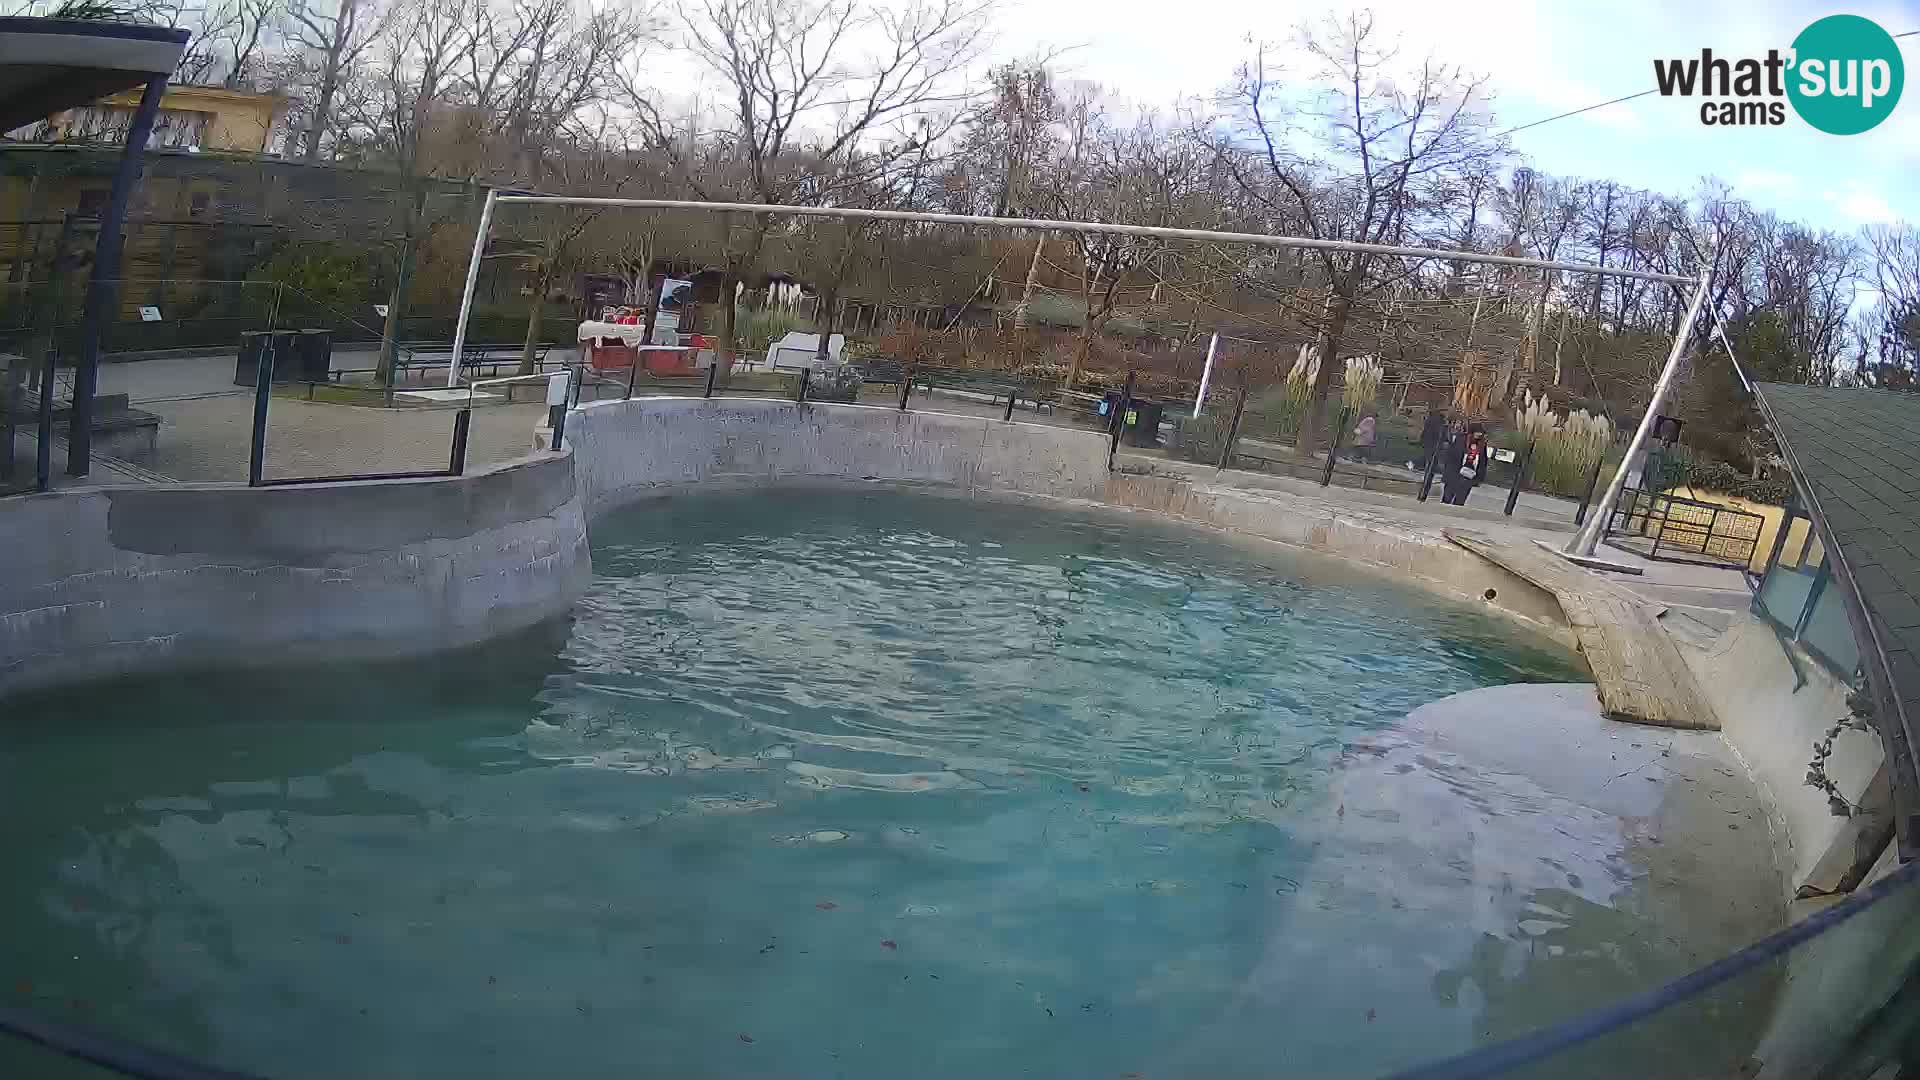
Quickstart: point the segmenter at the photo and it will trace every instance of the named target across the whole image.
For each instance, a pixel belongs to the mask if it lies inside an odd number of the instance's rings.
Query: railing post
[[[1133,387],[1135,383],[1136,373],[1130,369],[1111,421],[1111,435],[1108,460],[1108,467],[1111,472],[1117,454],[1117,449],[1126,427],[1126,414],[1131,407]]]
[[[902,369],[901,389],[898,408],[902,411],[907,410],[912,381],[911,371]]]
[[[53,425],[53,399],[58,353],[57,347],[50,341],[42,368],[36,413],[37,435],[36,458],[36,491],[49,491],[50,484]]]
[[[1601,472],[1604,467],[1605,449],[1602,453],[1590,474],[1574,518],[1574,524],[1578,527],[1584,525]]]
[[[1231,464],[1234,446],[1248,395],[1247,386],[1243,383],[1239,386],[1235,407],[1216,468],[1223,470]]]
[[[1323,488],[1329,486],[1334,472],[1337,455],[1345,429],[1346,423],[1351,411],[1344,406],[1340,410],[1338,422],[1335,426],[1331,436],[1326,462],[1320,484]]]
[[[249,486],[260,486],[263,477],[268,411],[274,372],[274,354],[273,337],[270,332],[262,342],[255,374],[255,394],[251,436],[248,481]]]
[[[1003,417],[1003,422],[1010,422],[1012,419],[1014,407],[1016,399],[1016,392],[1015,388],[1010,386],[1008,389],[1008,398],[1005,411]]]
[[[714,395],[719,367],[718,363],[710,360],[708,374],[703,394],[703,398],[712,398]]]
[[[807,367],[802,369],[795,400],[798,403],[805,403],[810,380],[811,368]]]
[[[457,411],[454,418],[449,474],[453,476],[463,475],[467,452],[471,410],[464,408]]]
[[[549,445],[549,451],[558,452],[561,448],[570,391],[571,373],[558,372],[548,379],[546,400],[549,408],[549,427],[552,433]]]
[[[636,350],[629,368],[629,377],[626,384],[623,400],[630,400],[633,395],[639,370],[640,370],[642,353]]]
[[[1524,489],[1526,474],[1535,445],[1534,441],[1529,441],[1517,462],[1510,490],[1508,494],[1504,509],[1505,516],[1512,516],[1516,508],[1518,498]]]

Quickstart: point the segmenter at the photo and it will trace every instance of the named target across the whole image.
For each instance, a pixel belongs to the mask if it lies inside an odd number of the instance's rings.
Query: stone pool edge
[[[1574,638],[1557,601],[1543,589],[1450,543],[1441,533],[1360,510],[1305,500],[1286,492],[1218,486],[1184,475],[1107,470],[1108,438],[1099,432],[940,413],[908,412],[882,407],[737,398],[639,398],[586,404],[570,415],[565,442],[574,453],[589,519],[637,500],[682,491],[834,481],[883,481],[974,497],[1102,507],[1157,516],[1197,527],[1240,544],[1274,543],[1343,559],[1453,601],[1490,610],[1573,651]]]

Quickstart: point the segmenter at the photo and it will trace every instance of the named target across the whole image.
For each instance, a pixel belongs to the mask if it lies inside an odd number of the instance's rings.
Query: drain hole
[[[1492,601],[1496,599],[1497,595],[1497,590],[1493,588],[1487,588],[1483,594],[1483,598],[1487,601]]]

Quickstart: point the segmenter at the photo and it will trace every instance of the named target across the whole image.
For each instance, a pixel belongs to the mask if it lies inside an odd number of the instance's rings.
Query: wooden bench
[[[494,344],[490,345],[463,345],[462,371],[475,377],[490,378],[499,377],[501,368],[511,366],[517,372],[525,345]],[[452,357],[452,346],[448,344],[410,344],[402,343],[397,350],[394,367],[397,374],[415,368],[447,367]],[[534,369],[536,373],[544,371],[548,354],[555,345],[541,342],[535,346]]]

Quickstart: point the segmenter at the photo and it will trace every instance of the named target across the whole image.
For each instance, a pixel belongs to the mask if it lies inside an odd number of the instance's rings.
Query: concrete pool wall
[[[9,500],[0,519],[0,694],[146,672],[204,667],[405,656],[475,643],[551,617],[569,608],[590,573],[585,516],[568,454],[543,457],[458,477],[267,487],[209,484],[73,489]]]
[[[585,404],[570,415],[566,432],[590,517],[634,499],[702,485],[864,479],[936,485],[986,497],[1027,496],[1115,506],[1174,517],[1237,537],[1278,542],[1341,556],[1463,602],[1490,607],[1570,646],[1564,617],[1550,593],[1435,536],[1350,509],[1303,513],[1299,503],[1265,493],[1195,483],[1186,478],[1108,472],[1108,438],[1100,432],[972,417],[874,407],[761,399],[640,398]]]
[[[711,483],[768,483],[800,479],[885,480],[935,484],[976,492],[1005,492],[1087,500],[1101,499],[1107,479],[1107,440],[1095,432],[947,414],[863,406],[732,398],[640,398],[584,404],[569,416],[566,431],[590,516],[646,494]]]

